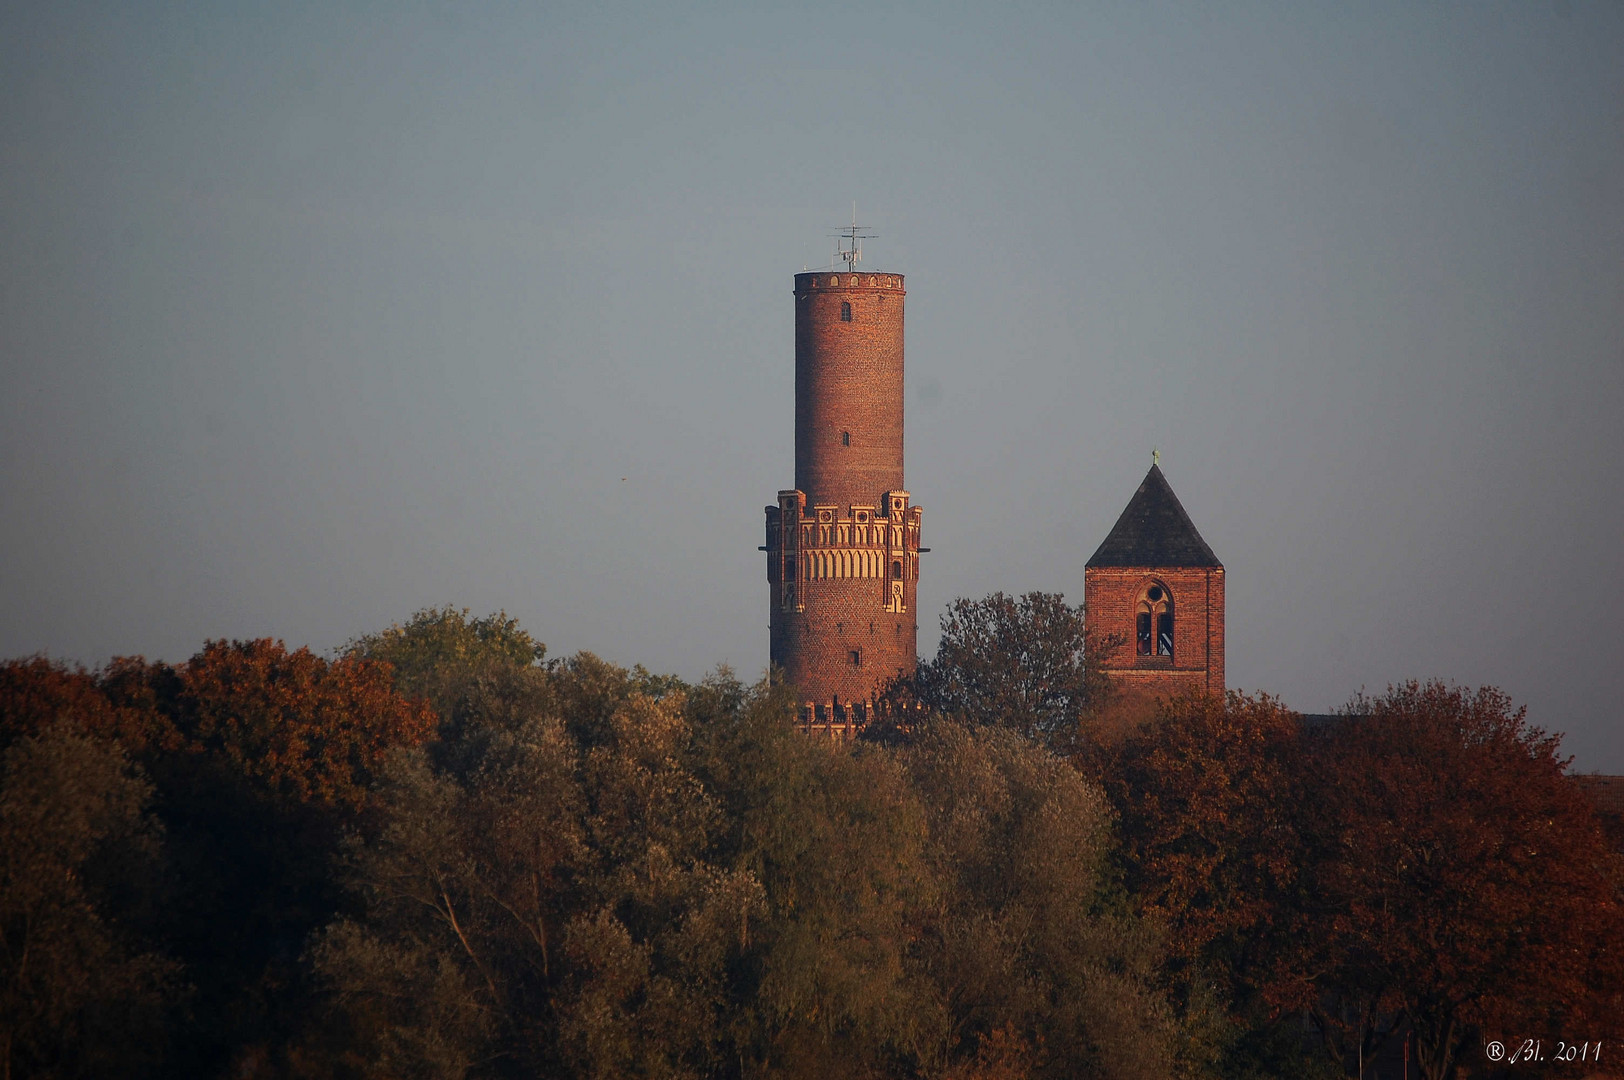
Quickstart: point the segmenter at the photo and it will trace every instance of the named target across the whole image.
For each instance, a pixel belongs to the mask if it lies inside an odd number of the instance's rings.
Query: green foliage
[[[922,809],[894,755],[881,751],[833,752],[796,734],[788,723],[792,707],[784,693],[760,688],[739,715],[719,725],[703,764],[724,805],[731,828],[726,847],[737,867],[763,882],[768,908],[751,961],[751,977],[734,995],[759,1007],[735,1019],[753,1033],[750,1045],[740,1048],[752,1071],[787,1076],[863,1076],[928,1055],[936,1037],[927,983],[911,956],[919,909],[935,892],[924,855],[925,830]]]
[[[1102,792],[1059,759],[1006,730],[940,724],[903,752],[903,759],[927,816],[928,858],[938,884],[921,932],[922,954],[945,1022],[943,1058],[963,1060],[1003,1033],[1015,1033],[1032,1047],[1032,1076],[1160,1078],[1172,1075],[1173,1023],[1155,986],[1161,947],[1147,927],[1112,903],[1107,861],[1113,841],[1110,808]]]
[[[677,1075],[715,1070],[723,973],[744,945],[761,890],[751,877],[705,859],[719,808],[684,764],[690,738],[680,693],[656,699],[635,689],[642,679],[584,656],[558,668],[552,693],[531,699],[532,712],[472,716],[438,767],[423,753],[402,753],[391,765],[379,790],[380,833],[352,845],[347,876],[363,905],[360,918],[335,923],[310,953],[313,965],[334,991],[366,1075],[451,1075],[574,1068],[584,1076]]]
[[[1002,727],[1066,753],[1074,748],[1088,714],[1103,705],[1110,695],[1110,685],[1101,663],[1121,642],[1097,637],[1085,625],[1083,607],[1066,605],[1062,595],[1033,592],[1017,598],[998,592],[980,600],[956,599],[941,619],[942,636],[937,654],[897,688],[900,699],[971,724]]]
[[[448,607],[419,610],[407,622],[351,640],[342,651],[348,656],[384,661],[393,666],[396,689],[407,696],[427,699],[443,718],[451,719],[471,683],[506,669],[531,667],[542,663],[547,649],[503,611],[470,620],[467,609]]]
[[[541,1073],[584,1076],[1165,1076],[1174,1033],[1148,979],[1158,947],[1136,920],[1103,904],[1111,826],[1103,795],[1055,757],[1012,736],[945,726],[907,749],[821,747],[796,733],[788,721],[793,705],[782,687],[744,687],[725,672],[687,690],[648,694],[649,678],[582,655],[540,673],[549,689],[466,720],[453,747],[398,754],[377,790],[379,831],[352,841],[347,866],[358,913],[331,925],[309,952],[339,1018],[325,1029],[362,1075],[487,1076]]]
[[[582,654],[555,662],[509,618],[442,609],[355,642],[334,661],[272,642],[213,642],[181,666],[122,659],[96,674],[37,657],[0,664],[0,1051],[19,1073],[281,1076],[326,1080],[396,1077],[1040,1078],[1309,1080],[1354,1067],[1409,1030],[1426,1075],[1448,1076],[1468,1043],[1490,1029],[1594,1037],[1624,1011],[1624,876],[1556,750],[1499,692],[1414,684],[1354,704],[1345,723],[1305,736],[1297,717],[1266,696],[1193,696],[1162,702],[1153,718],[1123,710],[1103,732],[1101,650],[1058,596],[992,597],[951,611],[940,655],[897,691],[889,736],[841,747],[799,735],[787,687],[742,684],[724,669],[696,686]]]

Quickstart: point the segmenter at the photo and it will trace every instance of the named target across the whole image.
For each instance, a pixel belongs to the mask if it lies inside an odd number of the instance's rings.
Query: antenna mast
[[[876,237],[876,233],[871,232],[857,223],[857,208],[855,200],[853,204],[851,225],[832,234],[836,241],[835,258],[846,263],[849,272],[854,271],[856,265],[862,261],[861,240]]]

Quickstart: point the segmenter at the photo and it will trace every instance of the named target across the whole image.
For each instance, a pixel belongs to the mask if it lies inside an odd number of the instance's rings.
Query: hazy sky
[[[722,661],[753,678],[768,662],[762,507],[793,482],[793,272],[829,261],[829,231],[858,212],[876,231],[865,265],[907,274],[907,484],[925,510],[920,647],[934,652],[937,616],[952,597],[1042,589],[1081,600],[1083,568],[1160,450],[1167,478],[1228,571],[1228,682],[1318,712],[1411,676],[1501,685],[1566,740],[1579,769],[1624,770],[1624,4],[1508,4],[749,5],[6,4],[0,11],[0,657],[40,651],[96,665],[119,653],[183,660],[210,638],[279,637],[323,651],[440,603],[513,613],[558,655],[582,650],[695,678]]]

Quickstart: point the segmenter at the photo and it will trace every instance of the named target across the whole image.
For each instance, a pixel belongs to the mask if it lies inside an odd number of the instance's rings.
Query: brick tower
[[[1186,690],[1224,691],[1224,569],[1183,508],[1155,462],[1104,542],[1085,566],[1085,609],[1090,628],[1100,634],[1118,634],[1127,644],[1105,665],[1118,689],[1155,698]]]
[[[904,283],[901,274],[816,272],[795,275],[795,488],[779,492],[777,505],[766,507],[767,576],[771,587],[770,656],[801,697],[800,722],[807,732],[847,738],[864,724],[877,688],[899,673],[911,673],[917,664],[915,608],[921,509],[910,504],[903,477],[903,401]]]

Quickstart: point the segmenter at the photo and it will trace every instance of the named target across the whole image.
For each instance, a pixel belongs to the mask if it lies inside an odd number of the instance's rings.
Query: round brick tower
[[[816,272],[795,275],[796,335],[795,488],[779,492],[778,505],[766,507],[768,578],[772,588],[769,655],[802,697],[801,721],[807,730],[842,737],[863,725],[877,688],[899,673],[912,673],[917,663],[915,608],[921,509],[910,504],[903,477],[903,386],[904,288],[901,274]]]

